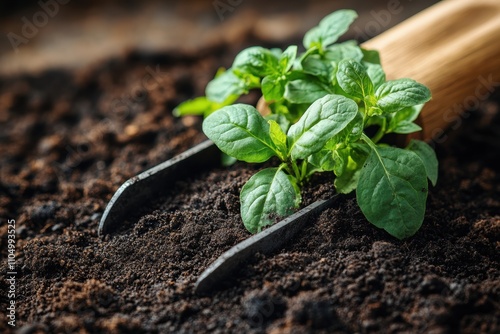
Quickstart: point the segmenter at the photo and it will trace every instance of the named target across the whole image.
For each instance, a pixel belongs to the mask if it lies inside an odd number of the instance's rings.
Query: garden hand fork
[[[418,138],[439,143],[446,139],[444,131],[448,128],[457,129],[464,121],[461,115],[464,109],[471,109],[487,98],[496,86],[500,86],[500,45],[498,41],[500,34],[500,0],[445,0],[429,8],[362,45],[366,49],[380,50],[382,64],[388,79],[409,77],[428,86],[431,90],[433,97],[420,114],[419,121],[423,129]],[[220,164],[220,153],[212,142],[207,141],[180,155],[126,181],[116,192],[106,208],[99,225],[99,235],[109,233],[127,216],[189,170],[200,169],[201,160],[205,169]],[[293,237],[308,222],[309,217],[332,205],[334,199],[318,201],[275,225],[235,246],[219,257],[199,278],[195,287],[196,292],[206,292],[223,279],[255,252],[268,253],[280,247]]]

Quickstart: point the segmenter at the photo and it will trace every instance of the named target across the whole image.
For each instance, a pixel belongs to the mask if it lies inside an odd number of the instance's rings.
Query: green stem
[[[386,131],[387,122],[385,118],[383,118],[383,122],[379,129],[375,135],[372,139],[372,140],[374,143],[378,143],[382,138],[384,135]]]
[[[289,163],[283,162],[280,166],[279,168],[286,171],[289,175],[293,175],[294,173],[293,171],[288,164]]]
[[[364,141],[374,150],[377,150],[376,144],[364,133],[362,133],[361,138]]]
[[[302,163],[301,174],[301,179],[306,179],[307,177],[307,162],[305,159]]]
[[[295,162],[292,161],[291,163],[294,173],[294,174],[296,178],[299,183],[301,182],[301,174]]]
[[[363,117],[363,128],[371,115],[368,114],[370,109],[369,110],[370,106],[367,100],[363,98],[362,100],[363,106],[364,104],[364,109],[362,113]]]

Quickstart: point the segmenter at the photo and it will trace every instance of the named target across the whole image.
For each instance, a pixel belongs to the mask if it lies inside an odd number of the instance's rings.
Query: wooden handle
[[[420,122],[423,128],[421,139],[430,140],[440,136],[447,127],[453,124],[458,124],[457,119],[463,110],[474,108],[492,92],[492,87],[500,85],[500,0],[446,0],[433,6],[363,44],[363,48],[380,50],[383,67],[389,79],[409,77],[428,86],[431,90],[433,98],[422,111]]]

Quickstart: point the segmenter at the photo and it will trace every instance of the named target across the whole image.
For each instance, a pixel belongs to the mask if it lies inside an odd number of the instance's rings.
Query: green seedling
[[[422,130],[415,122],[423,106],[431,97],[430,89],[410,79],[386,80],[377,51],[362,50],[355,42],[335,43],[356,17],[356,13],[349,10],[342,10],[329,15],[305,35],[304,42],[305,52],[298,57],[296,46],[290,46],[285,51],[255,47],[244,50],[236,58],[231,69],[219,73],[207,87],[207,96],[186,102],[177,108],[176,112],[181,115],[194,110],[205,116],[203,131],[228,156],[251,163],[262,163],[273,157],[277,157],[276,167],[264,169],[251,177],[241,190],[241,214],[244,226],[254,234],[277,219],[292,213],[301,204],[301,189],[314,173],[330,172],[337,192],[347,194],[355,191],[358,204],[369,222],[400,239],[415,235],[424,220],[429,181],[434,185],[437,180],[437,158],[431,147],[424,142],[414,140],[404,149],[382,143],[381,139],[388,133],[407,134]],[[238,97],[252,89],[260,89],[272,113],[263,117],[252,105],[234,104]]]
[[[365,54],[355,41],[351,41],[335,44],[338,38],[347,31],[349,26],[357,17],[356,11],[348,10],[340,10],[329,15],[322,20],[318,26],[314,28],[305,35],[303,43],[306,51],[299,55],[297,45],[290,46],[283,51],[279,49],[268,49],[257,46],[248,48],[240,52],[229,69],[220,69],[213,80],[206,87],[205,96],[186,101],[174,109],[174,114],[178,116],[189,115],[208,115],[224,106],[231,105],[241,96],[254,89],[259,89],[268,103],[274,118],[280,123],[294,124],[312,102],[328,94],[336,93],[335,86],[335,73],[337,62],[348,58],[369,63],[371,56],[370,52]],[[375,73],[377,69],[369,70]],[[378,66],[374,64],[370,68]]]

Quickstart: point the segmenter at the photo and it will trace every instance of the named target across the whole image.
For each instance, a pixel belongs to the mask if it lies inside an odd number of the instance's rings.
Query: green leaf
[[[353,60],[342,60],[338,66],[337,76],[337,80],[340,87],[348,94],[356,98],[363,99],[366,97],[373,95],[373,84],[365,69],[362,64]]]
[[[412,122],[416,120],[421,112],[424,106],[424,104],[419,104],[421,105],[417,105],[405,108],[397,112],[396,113],[394,118],[397,120],[405,120],[410,121]]]
[[[356,189],[358,184],[362,168],[368,156],[364,149],[363,151],[364,146],[358,144],[355,146],[349,146],[344,149],[340,152],[344,157],[343,161],[345,165],[343,167],[342,174],[336,174],[336,177],[334,183],[337,192],[339,193],[346,194],[350,193]]]
[[[362,59],[364,62],[374,64],[379,65],[381,64],[380,55],[378,51],[376,50],[371,50],[361,49],[363,54],[363,58]]]
[[[289,81],[285,87],[285,93],[284,95],[285,99],[292,103],[299,104],[310,104],[319,99],[323,97],[329,93],[324,86],[320,83],[313,79],[309,80],[301,79]]]
[[[287,150],[287,137],[277,122],[273,120],[268,120],[268,123],[270,127],[270,137],[272,141],[281,155],[280,158],[284,161],[288,153]]]
[[[393,113],[405,108],[422,104],[430,100],[431,96],[430,90],[425,86],[411,79],[404,78],[406,79],[401,79],[388,81],[380,86],[377,90],[375,94],[377,98],[377,106],[385,113]]]
[[[283,50],[279,48],[272,48],[268,50],[278,59],[280,59],[283,53]]]
[[[366,68],[366,71],[372,82],[374,87],[374,89],[376,89],[386,82],[386,75],[381,65],[369,63],[367,62],[363,62],[363,64]]]
[[[347,144],[355,142],[360,138],[363,132],[363,115],[358,111],[355,117],[343,130],[333,137],[330,141],[331,144],[336,144],[343,143]]]
[[[269,125],[253,106],[241,104],[237,104],[225,107],[213,113],[204,120],[203,125],[203,131],[219,148],[223,152],[240,160],[248,162],[263,162],[267,160],[275,154],[275,148],[269,134]]]
[[[227,100],[230,96],[234,95],[239,96],[246,92],[245,83],[230,70],[224,72],[219,74],[218,76],[208,83],[207,87],[205,92],[208,99],[215,102],[222,103]]]
[[[386,82],[386,75],[381,65],[380,56],[378,51],[374,50],[366,50],[362,49],[363,55],[362,63],[366,68],[367,73],[371,80],[373,84],[375,89],[376,89],[384,83]]]
[[[177,106],[173,111],[174,116],[199,115],[204,115],[205,117],[209,115],[213,112],[225,106],[232,104],[240,96],[236,95],[230,95],[224,102],[220,103],[212,101],[205,97],[200,97],[190,100],[184,102]]]
[[[209,100],[205,97],[199,97],[194,99],[188,100],[184,102],[179,105],[173,110],[173,114],[178,117],[180,116],[193,115],[203,115],[212,111],[212,107],[214,104],[214,102]]]
[[[316,76],[320,78],[326,82],[330,82],[333,73],[335,68],[333,63],[331,61],[325,60],[319,55],[310,55],[304,58],[301,63],[303,71],[308,74]]]
[[[275,74],[279,74],[279,61],[275,54],[269,50],[261,47],[255,46],[246,49],[240,52],[236,57],[233,63],[233,68],[238,69],[251,74],[258,77],[262,78],[266,76]]]
[[[336,176],[337,175],[342,175],[347,165],[349,156],[349,149],[345,147],[345,148],[332,151],[332,155],[334,159],[335,162],[333,170]]]
[[[351,10],[339,10],[330,14],[321,20],[318,26],[315,27],[306,33],[303,42],[306,49],[316,46],[323,48],[328,46],[336,42],[340,36],[346,32],[351,24],[357,17],[356,11]]]
[[[428,182],[424,165],[418,155],[410,151],[391,147],[379,147],[373,149],[362,169],[357,188],[357,201],[366,218],[373,224],[399,239],[409,237],[415,234],[423,222],[426,204]]]
[[[253,75],[240,69],[236,68],[235,67],[232,71],[241,81],[243,86],[245,90],[245,92],[247,92],[252,89],[256,88],[260,88],[261,84],[261,78]]]
[[[224,153],[222,153],[221,158],[221,162],[222,166],[227,167],[231,166],[237,162],[237,159]]]
[[[359,181],[359,177],[361,173],[361,168],[357,169],[349,169],[345,171],[342,175],[335,178],[334,183],[335,188],[338,193],[343,194],[348,194],[355,190],[356,190]],[[349,162],[353,160],[349,158]]]
[[[421,131],[422,129],[419,125],[413,122],[407,121],[401,121],[401,122],[397,124],[397,126],[390,131],[391,132],[399,134],[408,134]]]
[[[333,151],[330,149],[323,149],[313,154],[308,157],[308,163],[314,166],[317,171],[322,172],[331,171],[335,170],[336,162],[333,155]]]
[[[262,81],[262,92],[264,97],[266,101],[270,102],[274,101],[278,101],[282,99],[284,95],[285,91],[285,82],[282,80],[280,75],[271,75],[265,77]]]
[[[423,106],[424,105],[419,105],[405,108],[393,114],[388,116],[389,121],[388,123],[389,125],[386,133],[390,133],[407,134],[419,131],[423,129],[412,121],[416,120]]]
[[[241,207],[240,208],[242,220],[247,230],[253,233],[259,232],[263,227],[273,224],[276,218],[290,215],[298,205],[301,196],[297,192],[297,188],[292,183],[290,178],[282,171],[278,168],[267,168],[252,176],[249,180],[243,187],[240,194]]]
[[[363,53],[360,47],[358,46],[356,41],[346,41],[346,42],[335,44],[327,48],[324,55],[325,59],[336,62],[337,63],[343,60],[347,59],[351,59],[360,62],[363,58]]]
[[[272,114],[269,115],[265,117],[267,121],[271,120],[275,121],[281,127],[282,131],[286,133],[291,124],[288,118],[287,117],[288,111],[286,107],[277,103],[274,103],[270,105],[271,111],[272,109]]]
[[[297,54],[298,47],[296,45],[292,45],[287,48],[282,54],[279,60],[280,67],[282,70],[283,74],[287,72],[291,69],[296,58]]]
[[[293,159],[305,159],[310,155],[322,149],[326,142],[342,130],[355,118],[358,111],[358,106],[354,101],[345,97],[338,95],[327,95],[313,103],[306,111],[299,121],[290,127],[287,135],[289,140],[289,148]]]
[[[427,176],[431,182],[434,187],[437,183],[438,177],[438,160],[435,151],[426,143],[422,141],[416,140],[412,140],[407,148],[407,149],[417,154],[421,160],[424,165],[426,172]]]

